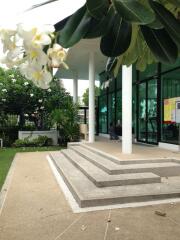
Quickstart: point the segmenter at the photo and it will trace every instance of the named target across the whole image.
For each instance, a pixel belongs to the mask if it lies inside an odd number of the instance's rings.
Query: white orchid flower
[[[20,73],[28,79],[32,79],[30,78],[29,67],[29,63],[27,62],[25,62],[19,65],[19,69]]]
[[[29,48],[31,49],[27,49],[26,52],[27,56],[27,60],[30,62],[33,62],[34,64],[38,64],[42,66],[46,65],[48,62],[48,57],[42,49],[36,48]]]
[[[7,52],[6,55],[7,56],[9,57],[7,58],[13,59],[17,59],[17,58],[19,59],[23,59],[24,50],[20,47],[18,47],[14,48],[14,49]]]
[[[36,77],[38,74],[38,78],[36,81],[32,81],[36,84],[35,85],[43,89],[48,89],[49,87],[49,85],[52,80],[52,76],[50,72],[44,69],[40,72],[39,73],[35,73],[37,74]]]
[[[32,64],[28,65],[28,63],[27,63],[22,66],[21,67],[21,73],[24,73],[27,78],[33,81],[34,84],[39,87],[45,89],[49,88],[49,84],[52,80],[52,76],[50,72],[45,68],[40,67],[38,64],[34,65]]]
[[[49,88],[47,91],[48,91],[49,93],[53,91]]]
[[[16,81],[16,79],[13,78],[12,81],[14,84]]]
[[[59,68],[61,65],[67,69],[68,69],[68,67],[66,63],[64,61],[66,60],[67,54],[67,53],[59,44],[55,43],[52,48],[49,48],[47,52],[47,54],[51,61],[50,66],[53,68]]]
[[[29,48],[29,46],[32,46],[36,48],[40,48],[46,45],[52,44],[51,43],[51,39],[50,34],[51,34],[55,31],[54,26],[50,25],[46,25],[42,27],[31,27],[20,24],[18,26],[18,33],[19,35],[24,41],[25,48]]]
[[[30,97],[33,97],[35,95],[32,93],[31,92]]]
[[[7,94],[7,89],[2,89],[2,92],[6,92]]]
[[[20,48],[15,48],[15,49],[11,51],[7,51],[5,56],[2,58],[1,59],[1,63],[6,65],[9,69],[10,68],[16,67],[23,62],[23,58],[22,51]]]
[[[4,54],[7,50],[11,50],[15,48],[16,46],[14,36],[15,38],[16,31],[7,29],[1,29],[0,32],[0,37],[3,44],[3,50]]]
[[[65,66],[63,67],[68,68],[67,64],[64,62],[66,58],[67,52],[58,44],[54,44],[52,48],[48,50],[48,56],[44,51],[44,46],[50,45],[54,36],[53,34],[55,30],[54,26],[50,25],[46,25],[42,27],[30,27],[26,25],[19,24],[16,30],[0,29],[0,36],[3,46],[5,56],[2,60],[3,65],[4,63],[8,68],[19,67],[20,73],[28,79],[34,82],[35,85],[42,88],[47,89],[49,88],[49,84],[52,80],[52,74],[48,70],[48,66],[54,67]],[[23,84],[27,87],[28,82]],[[12,82],[16,81],[13,77]]]

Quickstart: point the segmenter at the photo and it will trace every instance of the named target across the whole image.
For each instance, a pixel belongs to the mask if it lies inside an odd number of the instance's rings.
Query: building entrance
[[[158,142],[158,132],[157,103],[157,79],[150,79],[150,80],[143,82],[138,85],[138,98],[137,119],[137,140],[141,142],[152,144],[157,144]]]

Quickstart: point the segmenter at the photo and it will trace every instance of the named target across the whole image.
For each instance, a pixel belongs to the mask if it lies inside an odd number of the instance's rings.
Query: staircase
[[[180,176],[180,161],[172,159],[166,159],[132,160],[122,161],[109,155],[99,151],[84,144],[70,144],[67,149],[65,149],[59,152],[51,152],[50,156],[60,174],[80,207],[86,207],[110,205],[136,202],[140,202],[162,200],[172,198],[180,198],[180,180],[175,182],[169,181],[162,182],[162,177]]]

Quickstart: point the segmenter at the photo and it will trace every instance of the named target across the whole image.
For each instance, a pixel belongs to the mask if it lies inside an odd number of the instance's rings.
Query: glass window
[[[100,95],[102,95],[106,94],[107,89],[106,88],[104,84],[107,80],[107,76],[106,72],[102,72],[99,76],[100,84]]]
[[[149,80],[147,84],[148,91],[147,100],[147,135],[148,133],[147,140],[149,142],[156,143],[157,141],[157,80],[155,79],[151,79],[153,80]]]
[[[180,67],[180,57],[176,62],[176,63],[172,65],[168,65],[162,64],[162,72],[164,72],[172,69],[173,68]]]
[[[117,77],[117,88],[118,90],[122,88],[122,69],[120,69]]]
[[[136,127],[136,85],[134,85],[132,91],[132,129],[133,135],[136,131],[135,132]]]
[[[115,90],[115,79],[114,78],[110,78],[109,81],[109,92],[114,92]]]
[[[138,122],[139,129],[138,136],[138,140],[146,142],[144,141],[148,140],[146,138],[147,131],[146,126],[146,83],[141,83],[139,86],[139,100],[138,104],[139,108],[138,111],[139,115]]]
[[[137,66],[133,65],[132,72],[133,72],[132,79],[133,83],[135,83],[137,79],[137,74],[136,67]]]
[[[111,93],[113,94],[109,94],[108,97],[108,126],[109,124],[109,127],[111,122],[114,126],[115,122],[115,93]]]
[[[116,106],[116,132],[120,137],[122,134],[122,90],[118,90],[120,91],[117,91]]]
[[[99,99],[99,132],[102,133],[107,133],[107,95],[102,95],[104,96],[100,96]]]
[[[174,71],[163,75],[162,78],[162,125],[161,123],[162,130],[161,128],[162,135],[161,140],[164,142],[175,144],[178,144],[178,132],[179,128],[178,124],[174,123],[164,123],[164,99],[167,99],[176,97],[180,97],[180,69]]]
[[[148,65],[145,71],[144,72],[140,72],[139,75],[140,80],[141,80],[154,76],[152,75],[156,75],[158,70],[158,65],[156,64],[151,64],[153,65]]]

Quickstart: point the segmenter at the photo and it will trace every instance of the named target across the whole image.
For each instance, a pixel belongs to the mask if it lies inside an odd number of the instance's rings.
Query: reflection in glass
[[[107,133],[107,105],[106,98],[107,98],[105,94],[104,96],[100,96],[99,99],[99,132],[102,133]]]

